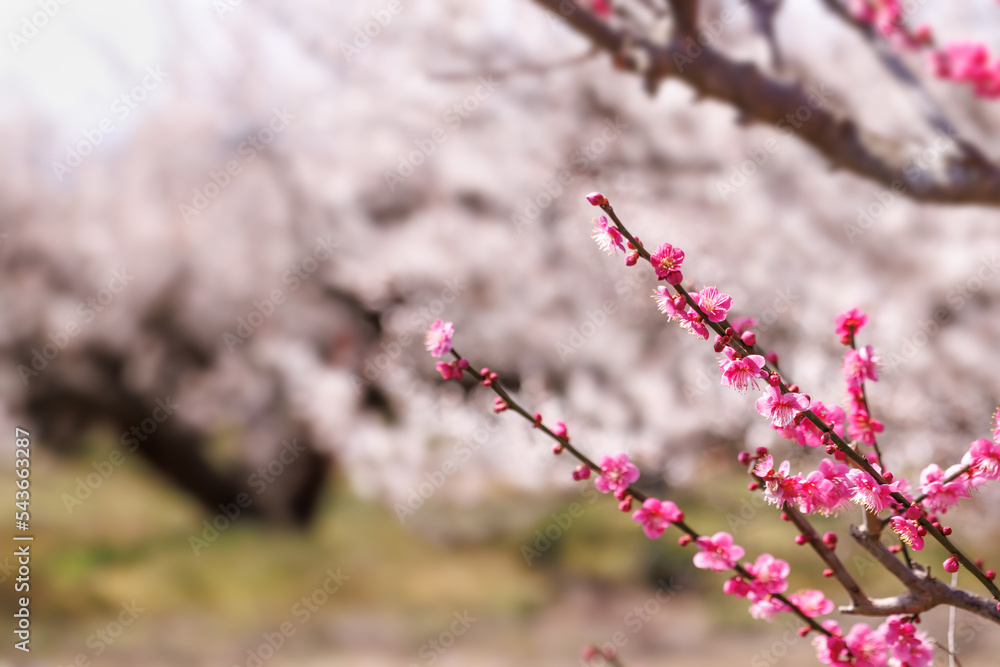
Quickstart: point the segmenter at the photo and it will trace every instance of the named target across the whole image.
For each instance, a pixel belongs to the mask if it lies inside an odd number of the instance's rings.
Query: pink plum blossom
[[[771,596],[765,596],[755,600],[748,610],[753,618],[771,621],[774,616],[783,611],[788,610],[788,607],[780,600]]]
[[[960,476],[952,481],[945,483],[945,479],[964,467],[960,464],[952,467],[943,472],[937,464],[932,463],[925,467],[920,476],[920,492],[927,495],[922,504],[931,512],[943,514],[957,503],[960,498],[969,498],[970,483],[964,476]]]
[[[812,642],[817,651],[817,658],[820,663],[834,667],[854,667],[844,638],[836,621],[828,620],[821,624],[823,628],[830,632],[832,636],[821,634],[817,635]]]
[[[685,255],[681,249],[673,247],[670,243],[663,243],[659,245],[651,256],[651,263],[659,279],[663,279],[673,285],[679,284],[683,279],[681,268]]]
[[[753,564],[747,563],[745,569],[755,577],[748,584],[752,592],[758,596],[763,597],[769,594],[782,593],[788,588],[787,578],[790,572],[790,566],[786,561],[779,559],[768,553],[762,553]]]
[[[822,591],[816,590],[805,590],[800,592],[791,594],[786,597],[807,616],[812,617],[829,614],[833,611],[835,605],[832,601],[826,598]]]
[[[709,321],[714,322],[722,322],[725,318],[732,304],[732,297],[721,292],[715,286],[707,286],[699,292],[692,294],[692,297]]]
[[[852,308],[836,316],[836,332],[845,345],[849,343],[850,337],[856,334],[868,321],[868,317],[857,308]]]
[[[925,633],[917,632],[913,623],[904,621],[904,616],[891,616],[881,627],[884,636],[892,657],[908,667],[927,667],[931,664],[933,657],[933,645]]]
[[[723,351],[726,358],[718,360],[723,374],[721,385],[730,386],[742,393],[751,386],[758,388],[760,379],[766,377],[766,373],[763,369],[766,360],[760,355],[749,355],[743,358],[728,345]]]
[[[704,324],[700,315],[692,311],[682,311],[679,315],[679,323],[680,327],[697,338],[703,340],[708,338],[709,333],[707,328]]]
[[[817,447],[823,445],[822,437],[823,433],[811,420],[803,419],[800,424],[781,427],[771,426],[785,438],[796,441],[802,446]],[[815,400],[810,403],[809,408],[819,419],[826,423],[831,424],[835,433],[842,438],[844,437],[846,417],[844,410],[838,405],[827,407],[821,401]]]
[[[612,456],[602,456],[599,462],[600,474],[595,481],[595,487],[603,493],[622,491],[626,489],[639,478],[639,470],[630,460],[627,454],[619,453]]]
[[[657,304],[658,310],[666,315],[671,320],[682,317],[682,313],[687,308],[687,303],[683,296],[671,294],[669,288],[664,286],[658,286],[654,292],[653,297]]]
[[[436,368],[444,380],[459,379],[463,378],[463,370],[468,367],[468,362],[464,359],[448,362],[436,362]]]
[[[425,342],[427,351],[434,357],[440,357],[449,352],[452,347],[452,338],[454,334],[454,327],[452,322],[447,322],[437,319],[432,324],[430,328],[425,334]]]
[[[1000,479],[1000,445],[985,439],[977,439],[970,445],[970,449],[962,458],[961,464],[970,466],[970,479],[972,486],[979,486],[987,481]]]
[[[591,9],[598,17],[606,18],[612,14],[612,6],[609,0],[591,0]]]
[[[771,419],[773,425],[783,427],[792,424],[797,414],[807,409],[809,405],[809,400],[805,395],[791,392],[782,394],[780,387],[768,386],[765,395],[756,401],[755,406],[760,414]]]
[[[991,56],[985,45],[976,43],[955,43],[947,45],[933,53],[931,57],[931,65],[936,76],[956,82],[970,84],[976,95],[986,98],[995,98],[1000,96],[1000,67],[997,62],[991,60]]]
[[[923,550],[924,542],[923,538],[918,531],[918,525],[913,521],[908,520],[900,516],[893,516],[890,521],[891,527],[897,534],[901,540],[917,551]]]
[[[864,444],[872,447],[876,441],[876,434],[880,433],[884,430],[884,426],[880,421],[873,419],[867,411],[862,407],[856,405],[856,409],[852,413],[848,428],[851,438]]]
[[[776,471],[773,467],[773,458],[768,454],[754,468],[755,474],[763,479],[765,485],[764,494],[768,501],[780,506],[783,502],[793,502],[800,496],[801,477],[790,475],[790,461],[783,461]]]
[[[728,532],[720,531],[710,537],[702,536],[696,539],[695,544],[702,550],[694,555],[693,561],[695,566],[701,569],[709,569],[715,571],[722,571],[732,568],[745,552],[743,548],[734,544],[732,536]]]
[[[655,498],[647,498],[640,509],[635,511],[632,516],[635,522],[642,524],[645,534],[651,539],[656,539],[660,537],[670,523],[675,523],[683,520],[683,514],[672,501],[661,501]]]
[[[595,227],[592,237],[595,241],[600,249],[610,255],[617,255],[618,250],[625,250],[623,239],[621,234],[615,225],[609,223],[608,219],[604,215],[593,219]]]
[[[893,505],[896,501],[892,498],[891,493],[898,490],[898,481],[890,484],[880,484],[865,471],[858,469],[853,469],[847,472],[847,476],[854,485],[852,500],[866,507],[873,512],[879,512]]]
[[[884,667],[887,663],[887,645],[884,637],[881,632],[873,630],[865,623],[857,623],[851,629],[845,638],[848,649],[855,659],[853,667]]]
[[[865,380],[878,381],[877,371],[880,361],[879,357],[875,356],[870,345],[867,345],[858,350],[848,350],[844,358],[843,370],[846,383],[851,387],[859,387]]]

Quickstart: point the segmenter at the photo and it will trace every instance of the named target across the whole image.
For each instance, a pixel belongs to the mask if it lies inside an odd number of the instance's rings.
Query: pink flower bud
[[[831,549],[835,548],[838,542],[838,538],[836,534],[832,532],[827,532],[823,537],[824,544]]]
[[[593,192],[585,196],[586,198],[591,205],[596,206],[605,206],[609,205],[608,199],[602,194],[598,192]]]
[[[950,573],[956,573],[959,569],[959,563],[957,558],[954,554],[947,559],[943,562],[943,566],[944,570]]]
[[[905,518],[911,521],[917,521],[921,517],[922,513],[919,507],[915,505],[910,505],[906,510],[904,514]],[[890,481],[887,477],[886,480],[888,482]],[[936,527],[940,527],[939,525]]]
[[[768,364],[774,366],[778,366],[778,356],[776,352],[772,351],[766,353],[765,358]]]
[[[741,339],[744,344],[751,347],[755,345],[756,341],[756,337],[753,332],[748,330],[749,331],[744,331],[741,335]]]

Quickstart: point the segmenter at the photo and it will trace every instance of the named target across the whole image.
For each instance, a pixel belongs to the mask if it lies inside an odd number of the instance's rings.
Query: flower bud
[[[756,341],[756,337],[754,333],[748,330],[743,332],[740,337],[744,344],[751,347],[755,345]]]
[[[591,205],[596,206],[605,206],[609,205],[608,199],[602,194],[598,192],[593,192],[585,196],[586,198]]]
[[[957,558],[954,554],[947,559],[943,562],[943,566],[944,570],[950,573],[956,573],[959,569],[959,563]]]

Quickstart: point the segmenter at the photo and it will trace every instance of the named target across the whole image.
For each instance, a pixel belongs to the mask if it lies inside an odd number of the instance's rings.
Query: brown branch
[[[911,569],[901,562],[878,538],[870,535],[864,527],[851,526],[851,536],[888,571],[906,586],[907,592],[895,597],[870,600],[860,604],[856,602],[850,607],[842,607],[840,612],[870,616],[886,616],[896,614],[915,614],[924,612],[938,605],[947,605],[962,609],[1000,625],[1000,614],[995,603],[964,590],[950,586],[931,576],[930,571],[918,566]]]
[[[947,136],[944,147],[936,144],[927,148],[930,164],[926,169],[914,165],[906,143],[865,130],[852,120],[829,109],[815,92],[793,83],[785,83],[769,77],[753,64],[736,62],[710,46],[680,33],[664,46],[622,29],[614,28],[571,0],[533,0],[540,6],[564,18],[570,27],[603,50],[613,55],[620,68],[640,73],[645,77],[647,90],[655,90],[659,80],[673,78],[684,81],[701,96],[725,102],[737,109],[744,119],[776,125],[779,129],[792,133],[826,157],[834,168],[841,168],[884,185],[919,201],[957,203],[1000,204],[1000,168],[978,154],[960,150],[952,136]]]
[[[805,516],[795,508],[785,503],[783,510],[799,531],[807,537],[809,544],[817,554],[829,567],[833,571],[833,575],[846,591],[851,599],[854,607],[865,607],[871,604],[871,600],[865,594],[834,551],[825,544],[815,529]]]

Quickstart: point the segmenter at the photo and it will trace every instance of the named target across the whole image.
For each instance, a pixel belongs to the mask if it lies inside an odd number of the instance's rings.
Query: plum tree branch
[[[655,90],[660,80],[675,79],[685,82],[701,96],[730,104],[746,120],[775,125],[791,133],[827,158],[832,167],[842,169],[881,184],[915,200],[928,202],[1000,205],[1000,167],[976,151],[969,151],[950,133],[942,132],[934,144],[925,148],[926,159],[918,164],[911,158],[913,145],[867,130],[854,120],[829,108],[815,93],[796,83],[783,82],[768,76],[752,63],[735,61],[711,46],[696,39],[697,31],[676,30],[668,43],[658,44],[627,29],[612,26],[572,0],[533,0],[541,7],[563,18],[572,29],[596,46],[612,55],[620,68],[640,74],[645,78],[647,90]],[[673,6],[694,4],[674,0]]]
[[[870,534],[865,527],[851,525],[851,536],[890,573],[906,586],[907,592],[895,597],[869,600],[861,605],[856,600],[852,606],[840,608],[843,613],[871,616],[886,616],[896,614],[912,614],[921,613],[939,605],[947,605],[965,610],[1000,625],[1000,612],[994,602],[958,588],[953,587],[931,576],[930,572],[921,567],[909,568],[896,557],[877,537]]]

